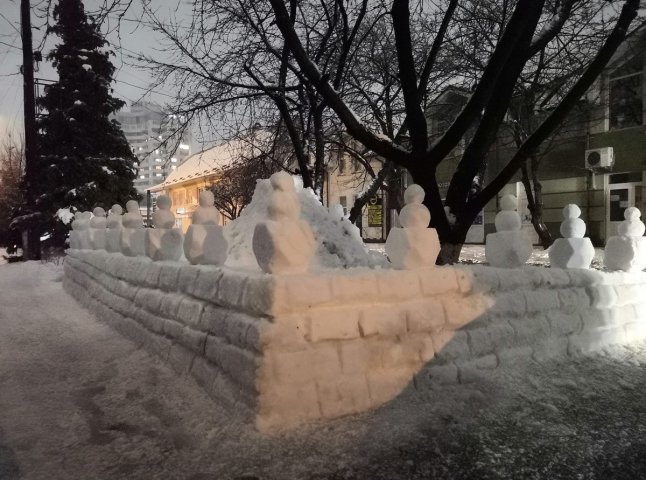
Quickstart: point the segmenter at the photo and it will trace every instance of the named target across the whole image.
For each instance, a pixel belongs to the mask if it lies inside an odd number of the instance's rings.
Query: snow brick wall
[[[467,382],[521,356],[541,359],[592,352],[614,344],[623,344],[646,337],[646,274],[608,273],[528,267],[514,271],[483,266],[461,267],[437,267],[413,270],[355,268],[294,275],[272,275],[212,266],[194,266],[178,262],[153,262],[146,258],[96,251],[71,249],[65,262],[65,289],[100,318],[171,365],[179,373],[191,375],[216,401],[245,408],[263,431],[374,409],[395,397],[410,383],[419,388],[432,383]]]

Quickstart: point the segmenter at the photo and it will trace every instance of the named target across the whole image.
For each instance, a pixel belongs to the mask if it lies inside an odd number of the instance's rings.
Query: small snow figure
[[[145,243],[146,255],[154,261],[167,260],[178,260],[182,253],[181,249],[183,237],[181,231],[175,227],[175,216],[170,210],[172,203],[170,197],[162,195],[157,198],[157,205],[158,209],[153,215],[153,221],[154,229],[146,229],[146,241]]]
[[[620,223],[617,229],[618,235],[610,237],[607,242],[604,252],[604,263],[607,268],[611,270],[620,270],[629,272],[640,271],[646,268],[646,239],[643,235],[646,230],[644,223],[640,220],[641,212],[635,207],[629,207],[624,212],[624,216],[625,220]]]
[[[520,215],[515,210],[518,201],[514,195],[505,195],[501,200],[500,205],[502,210],[496,215],[495,219],[496,233],[488,234],[486,239],[485,252],[486,257],[489,264],[496,267],[509,268],[517,268],[522,266],[529,258],[532,252],[532,245],[529,239],[521,229],[521,222]]]
[[[139,210],[139,203],[135,200],[131,200],[126,203],[126,207],[127,213],[123,215],[122,223],[123,227],[127,228],[136,229],[140,229],[144,228],[143,223],[143,218]]]
[[[339,220],[345,218],[345,215],[344,210],[342,205],[338,203],[334,204],[329,207],[329,212],[339,219]]]
[[[299,273],[307,271],[315,249],[315,241],[309,226],[299,219],[300,209],[300,204],[295,190],[294,181],[290,175],[285,172],[277,172],[270,177],[270,183],[273,190],[270,197],[268,208],[268,220],[257,224],[254,231],[252,242],[252,248],[257,261],[261,269],[267,273]]]
[[[193,225],[219,225],[220,213],[214,205],[214,194],[209,190],[204,190],[199,195],[199,205],[193,214],[192,221]]]
[[[143,224],[143,218],[139,210],[139,203],[135,200],[131,200],[126,203],[127,214],[123,214],[121,236],[121,252],[127,256],[132,256],[145,255],[145,232]]]
[[[399,220],[402,227],[393,228],[389,233],[385,246],[385,250],[391,263],[398,269],[410,269],[431,266],[435,265],[440,249],[440,245],[436,230],[432,228],[428,228],[431,218],[430,212],[422,203],[426,194],[422,187],[416,184],[412,184],[405,190],[404,197],[405,205],[400,212]]]
[[[556,239],[548,251],[549,255],[551,266],[559,268],[589,268],[594,255],[594,248],[589,238],[584,238],[586,227],[585,222],[579,218],[581,211],[577,205],[573,204],[567,204],[563,210],[563,216],[564,220],[561,224],[560,229],[561,234],[564,238]]]
[[[89,235],[91,213],[86,211],[85,212],[77,211],[74,215],[74,219],[72,222],[72,230],[70,233],[70,248],[75,249],[90,249],[91,245]]]
[[[108,215],[106,225],[108,229],[118,229],[122,228],[122,218],[123,210],[121,206],[117,204],[112,206]]]
[[[192,225],[189,226],[184,241],[184,254],[191,264],[205,264],[218,265],[223,264],[227,257],[227,253],[228,243],[224,237],[222,227],[219,225],[220,213],[214,205],[214,197],[212,191],[206,190],[200,193],[199,198],[199,206],[195,211],[192,218]]]
[[[96,207],[93,211],[93,216],[90,221],[90,228],[89,230],[90,242],[94,250],[105,249],[106,239],[106,211],[101,207]]]
[[[156,202],[158,209],[153,215],[152,220],[155,228],[169,229],[175,227],[175,216],[170,210],[172,203],[171,198],[165,195],[158,196]]]
[[[121,240],[122,218],[123,209],[120,205],[116,204],[111,207],[106,223],[107,228],[106,233],[106,245],[105,247],[106,251],[113,253],[119,253],[121,250]]]

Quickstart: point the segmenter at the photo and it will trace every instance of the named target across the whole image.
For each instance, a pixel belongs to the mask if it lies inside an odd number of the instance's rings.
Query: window
[[[641,54],[633,58],[612,72],[609,79],[609,111],[610,129],[616,129],[625,128],[642,125],[643,121],[643,68]]]
[[[340,174],[344,174],[346,170],[346,159],[344,156],[340,155],[338,158],[338,162],[339,172]],[[344,198],[346,197],[341,197]]]
[[[348,211],[347,204],[347,197],[345,196],[340,196],[339,198],[339,202],[342,207],[343,207],[343,211],[344,215],[347,215]]]

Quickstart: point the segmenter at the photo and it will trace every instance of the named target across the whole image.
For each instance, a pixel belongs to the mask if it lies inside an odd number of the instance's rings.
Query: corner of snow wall
[[[365,411],[377,407],[397,396],[409,385],[422,389],[431,382],[449,383],[466,382],[522,357],[541,359],[592,352],[613,344],[622,344],[646,337],[646,305],[639,294],[646,284],[646,275],[528,267],[514,271],[483,266],[430,268],[406,271],[379,269],[330,270],[324,273],[281,276],[245,273],[224,267],[192,266],[175,262],[158,262],[97,251],[71,250],[66,264],[65,287],[73,296],[117,329],[169,363],[179,372],[190,374],[217,401],[248,408],[261,432],[287,428],[303,423]]]

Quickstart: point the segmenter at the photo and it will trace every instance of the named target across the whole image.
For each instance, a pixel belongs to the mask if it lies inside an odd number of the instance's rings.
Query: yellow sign
[[[368,227],[382,227],[383,216],[382,205],[368,205]]]

